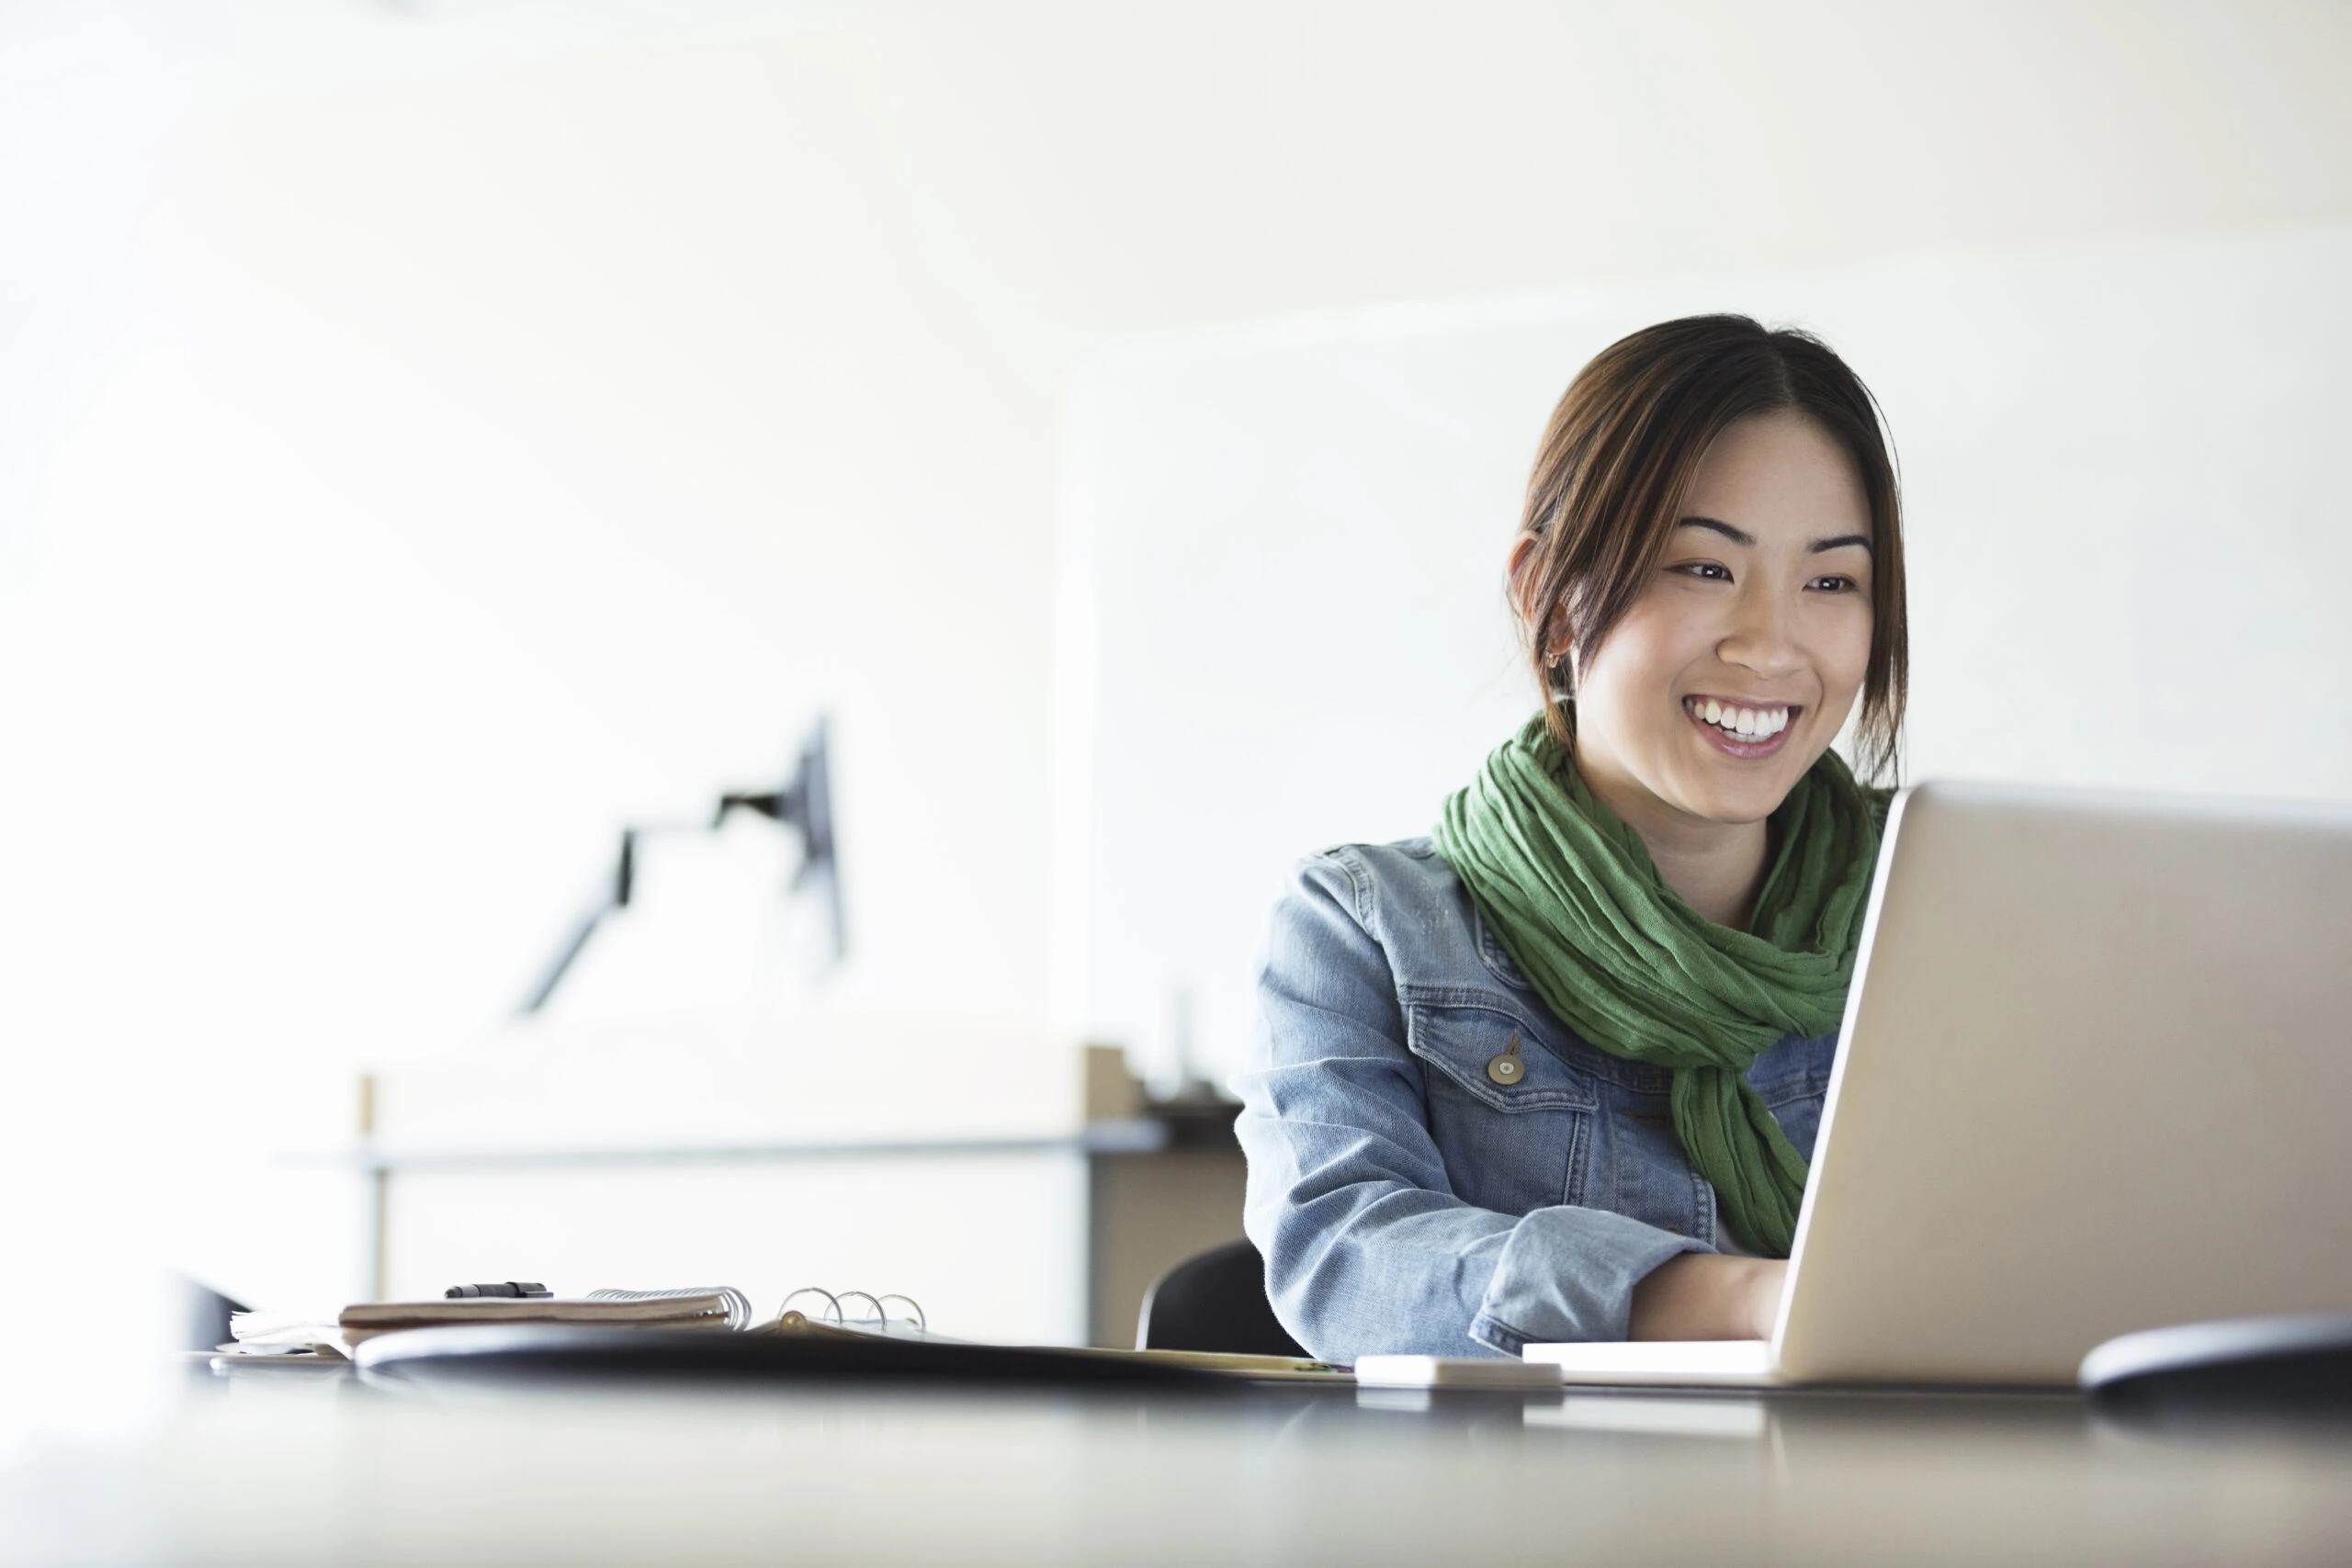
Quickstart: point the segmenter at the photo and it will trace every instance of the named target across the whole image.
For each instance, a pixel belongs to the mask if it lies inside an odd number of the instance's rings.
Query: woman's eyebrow
[[[1677,527],[1696,527],[1717,533],[1731,542],[1744,547],[1753,547],[1758,541],[1754,536],[1736,526],[1717,519],[1695,515],[1682,518],[1677,523]],[[1868,535],[1849,534],[1815,540],[1808,547],[1808,553],[1819,554],[1840,548],[1858,546],[1875,554]]]
[[[1753,547],[1757,542],[1754,536],[1724,522],[1703,516],[1687,516],[1679,521],[1677,527],[1699,527],[1718,533],[1735,544],[1743,547]]]

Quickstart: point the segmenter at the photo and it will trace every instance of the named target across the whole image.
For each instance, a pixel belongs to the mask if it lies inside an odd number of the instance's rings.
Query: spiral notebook
[[[1293,1357],[987,1344],[933,1332],[921,1304],[900,1294],[804,1288],[786,1296],[774,1316],[761,1321],[745,1293],[729,1286],[664,1291],[598,1291],[582,1297],[488,1297],[354,1304],[331,1324],[254,1313],[238,1315],[215,1363],[355,1363],[372,1371],[404,1376],[461,1363],[469,1371],[494,1370],[499,1359],[576,1373],[645,1371],[762,1376],[835,1376],[1157,1385],[1229,1382],[1350,1382],[1346,1367]]]
[[[761,1323],[748,1295],[731,1286],[707,1286],[650,1291],[600,1289],[579,1297],[474,1294],[470,1286],[455,1288],[442,1299],[349,1304],[330,1322],[318,1315],[248,1312],[232,1314],[232,1342],[219,1347],[216,1353],[249,1361],[266,1359],[347,1359],[353,1348],[378,1336],[418,1328],[532,1324],[739,1332],[787,1329],[812,1325],[857,1333],[923,1334],[928,1328],[920,1305],[905,1296],[806,1288],[789,1294],[775,1317]],[[860,1316],[859,1302],[871,1307],[871,1317]]]

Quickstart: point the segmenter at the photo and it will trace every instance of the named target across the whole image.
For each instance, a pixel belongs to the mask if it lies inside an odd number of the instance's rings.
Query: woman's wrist
[[[1769,1337],[1776,1320],[1787,1267],[1780,1260],[1687,1252],[1665,1262],[1635,1285],[1629,1319],[1628,1337],[1639,1340],[1749,1339]]]
[[[1750,1331],[1748,1337],[1769,1339],[1776,1327],[1787,1277],[1787,1264],[1782,1260],[1747,1258],[1738,1260],[1750,1265],[1747,1274],[1747,1315]]]

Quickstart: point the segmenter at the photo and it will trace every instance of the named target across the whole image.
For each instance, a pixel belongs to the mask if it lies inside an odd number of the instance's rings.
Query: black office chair
[[[1163,1274],[1146,1295],[1139,1318],[1136,1344],[1138,1349],[1170,1349],[1260,1354],[1304,1358],[1307,1355],[1277,1320],[1265,1294],[1263,1260],[1254,1246],[1244,1238],[1187,1258]]]

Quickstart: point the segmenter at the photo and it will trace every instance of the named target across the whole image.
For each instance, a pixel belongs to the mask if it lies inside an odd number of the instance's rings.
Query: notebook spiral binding
[[[739,1332],[752,1327],[754,1314],[751,1302],[744,1292],[732,1287],[707,1286],[701,1287],[644,1291],[601,1289],[589,1292],[585,1299],[593,1301],[653,1301],[714,1295],[721,1297],[726,1303],[729,1328]]]
[[[862,1291],[831,1292],[811,1285],[786,1295],[775,1318],[759,1325],[763,1331],[786,1330],[810,1325],[830,1323],[840,1326],[874,1325],[885,1333],[910,1327],[917,1334],[928,1333],[927,1317],[920,1303],[904,1294],[888,1293],[879,1296]],[[589,1292],[585,1299],[593,1301],[641,1302],[717,1295],[725,1302],[729,1329],[742,1332],[753,1328],[755,1313],[748,1295],[734,1287],[707,1286],[648,1291],[601,1289]],[[872,1314],[851,1317],[842,1303],[858,1299],[871,1304]],[[901,1303],[910,1311],[893,1319],[887,1303]],[[822,1298],[821,1308],[813,1301],[797,1309],[794,1303],[803,1298]]]

